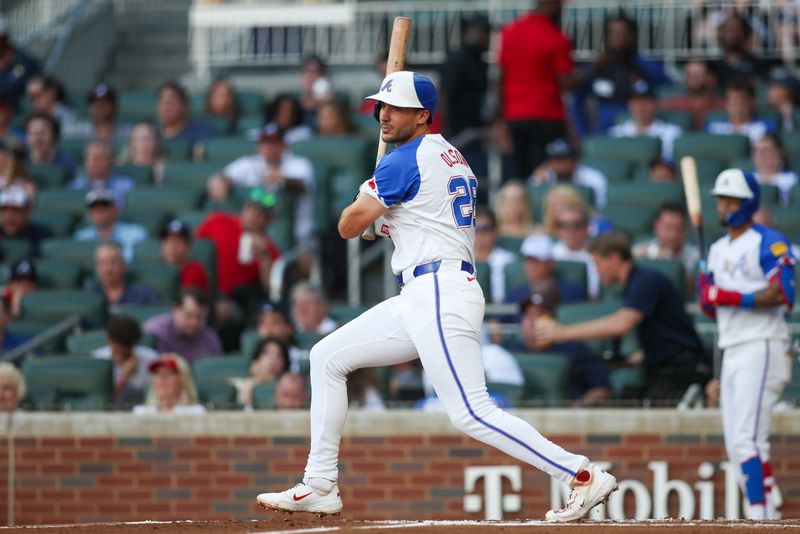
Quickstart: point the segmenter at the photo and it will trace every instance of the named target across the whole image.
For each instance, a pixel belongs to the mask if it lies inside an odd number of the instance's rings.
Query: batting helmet
[[[760,199],[760,188],[757,181],[752,173],[746,173],[739,169],[727,169],[719,174],[711,193],[716,196],[722,196],[743,199],[742,205],[733,213],[728,216],[727,224],[733,227],[740,227],[749,222],[759,207]]]
[[[427,109],[430,113],[428,123],[432,122],[438,99],[436,88],[430,79],[418,73],[407,71],[398,71],[386,76],[381,84],[379,92],[364,98],[377,101],[373,114],[378,121],[381,103],[385,103],[398,107],[404,108]]]

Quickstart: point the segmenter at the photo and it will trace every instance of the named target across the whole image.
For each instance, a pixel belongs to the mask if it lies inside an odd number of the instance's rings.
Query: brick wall
[[[302,473],[308,451],[308,438],[296,429],[288,430],[265,424],[263,429],[274,428],[271,436],[254,435],[256,427],[222,435],[214,428],[177,429],[171,434],[162,428],[148,437],[140,427],[125,435],[94,437],[61,430],[62,435],[18,435],[14,437],[14,516],[17,524],[41,524],[154,519],[226,519],[264,516],[253,500],[258,492],[289,488]],[[340,484],[348,518],[446,518],[450,519],[481,518],[482,514],[464,512],[464,468],[470,466],[520,464],[497,451],[456,433],[443,425],[438,433],[405,427],[401,435],[372,435],[352,435],[343,439]],[[669,461],[669,479],[683,479],[691,485],[698,480],[697,468],[703,461],[720,462],[725,456],[718,427],[705,432],[685,431],[663,434],[652,432],[553,434],[549,437],[569,450],[612,463],[617,478],[639,480],[652,491],[652,476],[647,463],[654,460]],[[800,518],[800,464],[800,432],[774,436],[773,463],[786,503],[782,510],[785,518]],[[550,507],[550,482],[546,474],[524,467],[522,485],[522,513],[506,514],[506,518],[539,517]],[[6,524],[10,441],[0,437],[0,524]],[[718,469],[714,477],[717,515],[723,515],[723,475]],[[45,429],[43,420],[27,426],[26,433],[40,423],[44,434],[58,433],[58,429]],[[118,415],[116,425],[123,429],[128,415]],[[626,510],[633,509],[631,497],[626,498]],[[672,498],[670,510],[674,515],[677,505]],[[484,494],[480,482],[474,493]],[[307,424],[306,416],[297,426]]]

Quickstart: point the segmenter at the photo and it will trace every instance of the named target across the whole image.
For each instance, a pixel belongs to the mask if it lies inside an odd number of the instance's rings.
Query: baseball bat
[[[385,76],[404,69],[407,44],[411,27],[411,20],[405,17],[399,16],[394,19],[387,60],[387,64]],[[386,153],[388,143],[384,142],[379,128],[378,141],[378,145],[376,157],[376,167]],[[374,240],[376,236],[372,225],[363,232],[361,237],[366,240]]]
[[[698,181],[696,161],[693,156],[684,156],[680,161],[681,172],[690,223],[694,229],[701,257],[701,261],[705,264],[706,258],[706,251],[702,223],[702,206]]]

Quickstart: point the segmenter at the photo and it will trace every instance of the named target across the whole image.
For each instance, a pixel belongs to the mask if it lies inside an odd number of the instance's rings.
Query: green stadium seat
[[[486,262],[477,261],[475,266],[476,270],[476,278],[483,292],[486,302],[493,302],[493,296],[491,288],[491,270],[489,264]]]
[[[79,356],[90,356],[91,352],[108,344],[107,331],[103,329],[98,329],[68,336],[66,340],[66,346],[68,354]]]
[[[81,286],[82,274],[80,265],[64,262],[63,260],[41,259],[35,262],[39,283],[39,287],[43,289],[79,289]]]
[[[95,327],[102,327],[105,323],[106,315],[105,300],[102,294],[89,291],[75,290],[46,290],[42,289],[27,294],[23,297],[21,315],[23,319],[28,320],[57,322],[74,315],[79,315]]]
[[[8,333],[18,338],[29,340],[44,332],[53,325],[47,321],[33,321],[17,319],[8,323],[6,328]],[[54,337],[36,350],[55,351],[59,349],[59,339]]]
[[[622,399],[637,398],[644,384],[644,379],[641,367],[620,367],[611,370],[609,373],[609,378],[615,398]]]
[[[782,137],[784,145],[792,167],[794,169],[800,167],[800,131],[784,133]]]
[[[213,162],[223,164],[228,163],[242,156],[247,156],[255,153],[254,142],[246,137],[222,137],[206,140],[205,145],[204,160],[208,162]]]
[[[162,140],[162,148],[166,157],[168,162],[175,162],[188,161],[193,158],[192,145],[188,140],[180,138]]]
[[[323,336],[314,332],[295,332],[295,343],[298,348],[305,350],[310,350]]]
[[[607,136],[598,136],[586,139],[583,144],[583,156],[587,159],[608,159],[628,161],[639,165],[648,166],[650,162],[661,155],[661,144],[660,139],[645,136],[618,138]]]
[[[73,158],[77,162],[82,162],[85,158],[85,148],[90,142],[89,140],[81,139],[61,139],[59,142],[59,148]]]
[[[333,303],[329,305],[329,316],[340,325],[344,324],[351,321],[359,316],[367,310],[369,306],[351,306],[347,304],[341,304]]]
[[[800,406],[800,366],[796,362],[792,367],[792,374],[790,380],[786,386],[781,397],[782,401],[792,402],[796,406]]]
[[[216,162],[169,162],[165,168],[163,181],[165,186],[170,187],[183,187],[202,190],[205,190],[207,182],[210,176],[222,170],[223,165]]]
[[[682,183],[677,182],[673,183],[640,183],[614,184],[611,188],[609,194],[608,205],[604,211],[611,212],[618,210],[624,210],[629,207],[640,206],[658,207],[665,202],[684,202],[684,193]]]
[[[153,173],[151,167],[147,166],[135,165],[130,164],[128,165],[122,165],[115,167],[115,173],[129,177],[138,186],[149,186],[153,184]]]
[[[53,233],[53,237],[67,237],[72,235],[77,217],[66,213],[50,212],[38,209],[33,212],[31,217],[31,221],[49,228]]]
[[[674,160],[679,161],[683,156],[690,155],[699,158],[716,159],[722,161],[724,165],[728,165],[731,161],[749,156],[750,140],[742,135],[725,135],[701,133],[688,133],[676,139],[674,147]]]
[[[237,101],[243,114],[262,115],[264,110],[265,100],[264,96],[261,92],[251,91],[237,91]]]
[[[236,392],[229,379],[235,377],[247,377],[250,373],[250,359],[246,356],[230,356],[226,357],[206,357],[198,359],[193,363],[192,368],[199,396],[202,403],[211,405],[216,408],[231,408],[235,406]]]
[[[562,304],[557,310],[556,317],[559,322],[565,324],[573,324],[595,319],[617,311],[621,303],[620,299],[603,298],[605,299],[595,302],[576,303],[568,304]],[[594,351],[600,354],[608,347],[609,342],[605,340],[590,340],[585,343]]]
[[[521,253],[520,252],[521,246],[525,238],[520,237],[506,236],[498,236],[496,242],[496,246],[517,254]]]
[[[141,212],[155,212],[164,214],[168,216],[174,216],[179,213],[197,208],[200,204],[202,193],[194,189],[175,187],[143,187],[133,189],[126,195],[126,213]]]
[[[237,123],[237,129],[240,136],[247,136],[249,132],[259,129],[264,125],[264,118],[262,114],[248,114],[240,117]]]
[[[147,320],[155,316],[171,312],[171,305],[167,304],[160,304],[158,305],[116,305],[112,313],[117,316],[121,315],[128,316],[136,320],[141,324]]]
[[[83,217],[86,211],[85,202],[87,191],[83,190],[76,190],[61,189],[57,190],[46,190],[38,192],[36,203],[36,211],[51,212],[66,214],[76,217]]]
[[[216,279],[215,275],[216,269],[216,254],[214,242],[206,239],[193,239],[192,244],[192,249],[188,258],[199,261],[203,264],[209,277],[209,282],[213,287]],[[160,239],[147,239],[136,244],[134,251],[134,264],[161,264],[162,260],[161,247]],[[152,235],[158,235],[157,231]]]
[[[774,226],[787,235],[793,243],[800,242],[800,209],[794,205],[789,207],[777,208],[773,211]],[[800,272],[800,268],[796,267],[796,271]]]
[[[525,381],[525,388],[524,401],[553,406],[560,404],[569,398],[570,362],[568,358],[562,355],[542,352],[538,353],[515,352],[514,356],[522,371]]]
[[[503,397],[513,406],[517,406],[522,402],[526,392],[526,387],[523,385],[519,385],[495,382],[487,382],[486,386],[489,393],[501,395]]]
[[[350,116],[360,135],[366,139],[377,139],[380,131],[379,123],[374,118],[371,114],[367,115],[359,113],[355,113]]]
[[[161,263],[149,263],[136,261],[129,270],[129,275],[133,281],[144,283],[156,291],[164,303],[172,303],[177,294],[179,285],[179,269],[174,265],[169,265]]]
[[[255,329],[248,329],[243,331],[240,337],[240,352],[246,356],[250,357],[261,339],[257,330]]]
[[[0,260],[5,263],[10,264],[23,259],[32,257],[33,253],[33,248],[30,241],[23,239],[9,239],[5,238],[0,241]]]
[[[252,392],[253,408],[257,410],[266,410],[275,409],[275,399],[274,401],[275,390],[277,386],[277,382],[266,382],[258,384],[254,387]]]
[[[634,165],[632,162],[624,160],[598,158],[596,159],[585,159],[582,163],[587,166],[598,170],[604,174],[610,184],[624,183],[630,181],[633,173]]]
[[[143,121],[148,122],[152,122],[156,115],[157,97],[155,91],[122,91],[119,95],[119,119],[128,122],[138,122]]]
[[[144,228],[148,235],[158,235],[162,226],[172,217],[168,214],[158,212],[142,211],[126,211],[124,218],[125,222],[138,224]]]
[[[754,172],[754,166],[753,162],[751,158],[740,158],[730,162],[730,168],[737,168],[742,170],[746,172]]]
[[[63,188],[70,178],[69,174],[63,167],[56,165],[29,165],[27,169],[30,175],[41,190]]]
[[[561,260],[556,262],[555,273],[557,278],[562,281],[574,284],[584,289],[584,292],[588,286],[588,269],[586,263],[579,261],[571,261]]]
[[[197,119],[208,125],[213,131],[216,136],[224,136],[229,135],[229,127],[231,122],[229,118],[205,114],[199,114]]]
[[[94,273],[94,254],[95,248],[102,242],[89,240],[85,241],[77,241],[70,239],[48,239],[41,242],[41,257],[48,260],[61,261],[72,263],[79,266],[82,270],[84,274]]]
[[[77,356],[65,356],[45,356],[27,359],[22,366],[28,389],[27,399],[37,409],[49,410],[55,408],[73,411],[99,411],[110,407],[113,387],[112,366],[111,361]]]
[[[528,284],[527,277],[525,272],[524,263],[525,260],[521,259],[506,265],[504,269],[505,293],[507,295],[514,289]]]
[[[657,207],[643,205],[633,206],[628,206],[621,210],[621,205],[617,205],[613,202],[604,212],[606,216],[615,228],[626,233],[631,237],[646,234],[651,230],[652,224],[652,220],[657,210]]]
[[[701,189],[701,196],[710,196],[706,193],[712,188],[717,176],[729,166],[723,161],[718,159],[706,158],[696,158],[696,163],[698,178],[698,182]],[[682,176],[680,165],[677,165],[676,169],[679,176]]]

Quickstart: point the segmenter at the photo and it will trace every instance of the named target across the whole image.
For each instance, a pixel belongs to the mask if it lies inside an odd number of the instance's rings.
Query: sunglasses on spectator
[[[585,228],[587,225],[587,221],[556,221],[556,228],[560,229],[573,230],[577,230]]]

